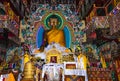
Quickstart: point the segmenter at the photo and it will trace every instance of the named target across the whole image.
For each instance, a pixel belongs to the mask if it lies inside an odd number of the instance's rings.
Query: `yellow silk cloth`
[[[103,56],[101,56],[100,60],[102,64],[102,67],[105,68],[107,67],[106,64],[105,60]]]
[[[15,81],[15,77],[14,77],[13,73],[8,74],[8,77],[4,79],[6,80],[4,81]]]
[[[84,64],[83,69],[86,70],[87,68],[87,63],[89,66],[89,64],[88,60],[86,56],[82,54],[81,54],[76,58],[78,58],[78,62],[80,62],[80,59],[83,58],[83,66]]]
[[[29,54],[24,54],[24,66],[29,60],[30,62],[30,58]]]
[[[54,42],[54,43],[58,43],[63,46],[65,46],[65,42],[64,33],[62,30],[54,29],[53,29],[47,33],[48,43],[50,44]]]

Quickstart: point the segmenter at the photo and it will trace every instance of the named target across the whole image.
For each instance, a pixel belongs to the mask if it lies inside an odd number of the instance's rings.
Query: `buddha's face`
[[[51,18],[50,21],[50,25],[53,27],[57,26],[58,22],[57,23],[57,18]]]

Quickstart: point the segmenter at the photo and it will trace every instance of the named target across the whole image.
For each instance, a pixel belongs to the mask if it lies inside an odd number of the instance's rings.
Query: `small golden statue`
[[[32,61],[32,56],[29,55],[28,50],[26,50],[24,56],[24,65],[23,78],[21,81],[35,81],[34,77],[35,71],[34,63]]]

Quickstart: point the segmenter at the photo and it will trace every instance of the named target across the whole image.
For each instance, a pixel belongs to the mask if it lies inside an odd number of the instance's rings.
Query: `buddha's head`
[[[57,26],[58,22],[57,18],[50,18],[50,26],[55,27]]]

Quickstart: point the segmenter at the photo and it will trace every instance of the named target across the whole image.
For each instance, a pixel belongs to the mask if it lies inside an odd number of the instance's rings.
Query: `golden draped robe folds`
[[[47,36],[48,44],[50,44],[54,42],[54,43],[58,43],[63,46],[65,46],[65,42],[64,33],[62,30],[54,29],[53,29],[47,33]]]

